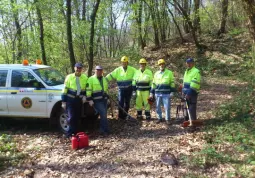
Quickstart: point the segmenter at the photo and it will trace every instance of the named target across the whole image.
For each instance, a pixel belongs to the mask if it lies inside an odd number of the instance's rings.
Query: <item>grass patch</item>
[[[253,177],[255,174],[255,119],[254,121],[255,114],[254,77],[247,73],[246,78],[242,72],[242,76],[237,79],[248,82],[249,84],[240,88],[232,87],[229,91],[236,94],[232,101],[220,106],[219,110],[216,113],[215,119],[208,120],[205,125],[207,126],[204,130],[205,133],[203,137],[206,143],[202,149],[189,156],[185,155],[182,156],[182,161],[190,168],[198,168],[207,169],[212,167],[216,167],[220,164],[223,166],[234,168],[234,172],[233,170],[227,173],[223,176],[230,177]]]
[[[13,138],[11,135],[3,134],[0,137],[0,170],[2,170],[7,167],[10,166],[17,165],[20,161],[26,157],[26,155],[20,152],[17,147]]]

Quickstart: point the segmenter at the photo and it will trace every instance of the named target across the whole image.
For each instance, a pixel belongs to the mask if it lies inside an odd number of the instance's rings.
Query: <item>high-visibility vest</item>
[[[191,95],[195,95],[199,93],[200,87],[200,83],[201,77],[200,72],[197,68],[193,67],[190,69],[186,69],[184,76],[183,85],[183,90],[182,90],[184,94]]]
[[[171,70],[166,69],[163,71],[157,71],[154,76],[151,89],[151,93],[160,94],[170,94],[172,92],[176,91],[175,86],[174,80],[174,76]]]
[[[118,88],[121,89],[126,89],[132,87],[132,82],[134,75],[136,71],[137,70],[133,67],[129,66],[127,66],[127,68],[126,72],[122,66],[117,68],[116,69],[106,76],[107,81],[109,82],[114,79],[115,80],[117,81]]]
[[[94,76],[89,77],[87,84],[86,92],[87,98],[88,101],[93,99],[94,100],[100,100],[106,97],[106,94],[108,94],[108,83],[104,76],[103,78],[102,76],[101,81],[96,75],[92,75]]]
[[[142,91],[146,91],[150,90],[153,78],[153,74],[151,70],[146,68],[142,73],[141,69],[137,70],[134,76],[134,78],[132,84],[134,89],[137,90]]]
[[[73,101],[76,96],[77,98],[77,91],[76,78],[75,73],[71,74],[70,74],[66,77],[63,90],[62,91],[62,101],[65,102]],[[79,96],[81,99],[84,95],[85,96],[86,92],[85,94],[86,85],[88,78],[85,74],[81,74],[81,76],[77,78],[79,78],[80,86],[81,90]]]

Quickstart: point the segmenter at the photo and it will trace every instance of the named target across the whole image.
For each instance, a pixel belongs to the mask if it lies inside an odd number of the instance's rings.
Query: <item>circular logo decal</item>
[[[21,105],[25,108],[27,109],[31,108],[32,104],[32,100],[28,97],[24,97],[21,101]]]

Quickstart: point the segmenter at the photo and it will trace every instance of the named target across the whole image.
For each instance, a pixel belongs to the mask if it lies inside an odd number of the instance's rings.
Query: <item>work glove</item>
[[[94,104],[93,100],[90,100],[89,103],[90,106],[92,107]]]
[[[61,108],[62,107],[65,111],[66,109],[66,102],[62,102]]]
[[[107,93],[103,93],[103,98],[105,99],[109,99],[109,95]]]
[[[135,97],[136,97],[136,91],[133,91],[132,96]]]
[[[82,100],[83,105],[86,101],[86,96],[83,96],[82,99]]]
[[[190,98],[190,95],[186,95],[185,98],[188,100],[190,100],[191,96]]]
[[[171,98],[175,95],[174,94],[172,91],[170,94],[170,98]]]
[[[182,84],[180,84],[178,90],[178,92],[182,92],[182,88],[183,88]]]
[[[152,93],[151,92],[149,98],[154,98]]]

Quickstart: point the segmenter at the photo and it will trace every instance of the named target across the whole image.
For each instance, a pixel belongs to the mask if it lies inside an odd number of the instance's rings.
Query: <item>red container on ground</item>
[[[84,148],[88,146],[89,146],[89,141],[88,134],[87,136],[84,132],[80,132],[78,133],[74,136],[72,136],[71,141],[72,145],[72,149],[79,149]]]

